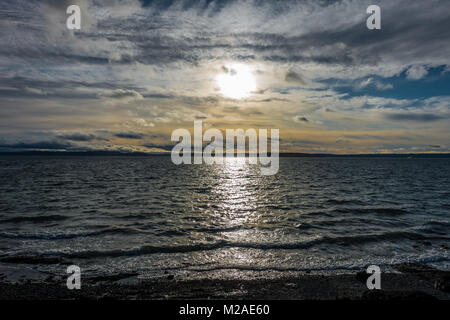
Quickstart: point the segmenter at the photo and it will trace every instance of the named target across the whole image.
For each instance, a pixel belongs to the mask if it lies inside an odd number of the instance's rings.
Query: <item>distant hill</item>
[[[133,152],[105,151],[76,151],[72,152],[68,151],[63,152],[59,151],[25,151],[21,152],[0,152],[0,156],[170,156],[170,152],[164,153],[155,153]],[[365,158],[369,157],[384,158],[450,158],[450,153],[426,153],[404,154],[335,154],[313,153],[280,153],[280,157],[318,157],[323,158],[327,157],[340,158]]]

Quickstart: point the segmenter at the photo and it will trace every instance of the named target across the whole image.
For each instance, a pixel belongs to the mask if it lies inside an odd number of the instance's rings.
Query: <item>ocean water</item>
[[[261,176],[257,165],[250,165],[239,159],[220,165],[172,165],[170,157],[92,156],[2,156],[0,162],[0,272],[26,270],[29,274],[62,275],[69,264],[79,265],[84,276],[135,274],[140,278],[166,277],[167,273],[184,278],[244,278],[275,277],[300,273],[347,273],[375,264],[387,270],[391,265],[405,261],[423,263],[446,270],[450,267],[449,243],[450,209],[450,159],[366,158],[280,158],[280,169],[276,176]]]

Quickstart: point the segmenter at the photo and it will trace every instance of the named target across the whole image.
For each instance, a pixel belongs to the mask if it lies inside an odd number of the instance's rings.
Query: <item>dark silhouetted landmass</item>
[[[63,151],[23,151],[21,152],[0,152],[0,156],[170,156],[171,152],[163,153],[127,152],[113,151]],[[450,158],[450,153],[414,153],[402,154],[345,154],[311,153],[280,153],[280,157],[296,157],[333,158],[365,158],[369,157],[382,158]]]

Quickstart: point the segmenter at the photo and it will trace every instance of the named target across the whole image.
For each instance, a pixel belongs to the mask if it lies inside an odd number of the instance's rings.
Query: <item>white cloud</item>
[[[417,80],[422,78],[428,74],[428,72],[426,68],[424,66],[420,65],[416,65],[411,67],[406,71],[407,77],[408,79],[413,80]]]
[[[143,100],[144,99],[142,95],[138,92],[136,90],[126,89],[117,89],[112,91],[108,91],[102,94],[101,96],[106,99],[105,103],[108,104],[115,104],[118,102],[125,103],[129,103],[133,101],[139,100]]]
[[[378,90],[389,90],[394,88],[395,87],[391,84],[385,84],[380,82],[376,82],[376,84],[375,85]]]
[[[127,126],[146,127],[153,127],[155,126],[154,123],[153,123],[141,118],[137,118],[132,120],[131,120],[126,123]]]

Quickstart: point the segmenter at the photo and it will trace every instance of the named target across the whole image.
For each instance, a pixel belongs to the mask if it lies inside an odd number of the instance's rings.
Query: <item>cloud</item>
[[[115,103],[114,100],[121,101],[119,102],[125,103],[129,103],[133,101],[139,100],[143,100],[144,98],[140,93],[135,90],[125,89],[118,89],[108,92],[102,94],[103,97],[106,97],[113,100],[114,101],[107,101],[107,103]]]
[[[284,63],[308,63],[332,67],[347,66],[359,73],[371,70],[377,72],[398,72],[399,68],[417,64],[418,60],[424,60],[431,64],[448,62],[450,46],[446,43],[449,33],[449,24],[446,14],[447,3],[443,0],[431,0],[430,4],[417,1],[412,6],[410,1],[402,0],[394,4],[389,1],[378,1],[383,10],[383,25],[390,26],[377,33],[369,31],[365,26],[367,4],[349,0],[312,2],[306,1],[260,2],[212,1],[207,2],[177,1],[145,3],[135,0],[113,1],[95,1],[85,0],[80,2],[87,25],[75,34],[61,27],[66,16],[59,14],[71,1],[44,1],[43,12],[50,24],[44,31],[57,37],[57,42],[54,38],[36,37],[42,30],[36,27],[40,15],[33,17],[24,13],[40,4],[36,1],[19,1],[11,6],[9,12],[16,12],[17,19],[27,17],[21,36],[14,38],[10,46],[1,50],[11,60],[24,58],[53,63],[73,63],[77,62],[108,65],[113,62],[127,64],[139,63],[159,66],[174,63],[183,63],[195,65],[201,62],[215,60],[265,61]],[[13,27],[5,33],[18,34]],[[439,50],[429,50],[425,48],[439,48]],[[439,33],[434,27],[439,25]]]
[[[70,132],[68,133],[61,133],[57,135],[58,138],[66,140],[75,141],[90,141],[98,139],[103,140],[105,138],[101,138],[92,133],[76,132]]]
[[[162,144],[148,143],[144,143],[146,144],[142,144],[142,146],[151,149],[159,149],[167,151],[171,151],[173,149],[174,145],[166,144]]]
[[[434,96],[434,101],[413,99],[407,95],[421,85],[401,78],[435,80],[447,77],[450,64],[450,22],[448,18],[449,2],[445,0],[397,0],[376,0],[382,9],[382,28],[380,32],[367,29],[365,25],[367,2],[354,0],[324,1],[233,1],[197,1],[185,0],[163,1],[113,0],[19,0],[8,2],[8,10],[0,10],[1,25],[0,42],[9,44],[0,48],[0,135],[19,133],[31,139],[36,130],[57,132],[39,141],[75,142],[100,148],[104,146],[98,140],[103,137],[129,139],[149,138],[147,130],[164,134],[197,118],[207,119],[210,126],[238,125],[260,127],[278,126],[283,134],[303,135],[312,124],[325,132],[340,131],[331,140],[356,132],[384,130],[400,127],[412,134],[425,123],[432,123],[434,127],[427,132],[431,139],[421,145],[437,144],[444,145],[448,135],[448,122],[439,120],[448,119],[450,101],[448,97]],[[252,68],[258,87],[253,96],[241,101],[226,99],[218,94],[215,78],[219,72],[235,72],[226,66],[233,63],[246,63]],[[82,6],[82,29],[77,32],[65,29],[65,9],[70,3]],[[296,132],[282,131],[286,127],[292,128],[292,120],[302,124],[295,127]],[[371,139],[351,139],[353,143],[369,143]],[[106,135],[97,134],[98,127],[110,130]],[[119,141],[128,147],[136,141]],[[436,73],[437,67],[442,69],[441,75]],[[155,145],[165,145],[159,139]],[[340,92],[338,86],[348,87]]]
[[[402,140],[411,141],[414,139],[411,137],[407,136],[395,135],[391,134],[380,136],[382,135],[366,134],[347,134],[343,136],[346,138],[360,140]]]
[[[127,131],[129,132],[123,132],[115,133],[114,136],[119,138],[126,139],[142,139],[144,136],[144,134],[135,132]]]
[[[44,95],[46,94],[43,90],[34,88],[29,88],[27,87],[23,90],[26,90],[24,91],[30,94],[40,95]]]
[[[428,74],[428,72],[426,68],[424,66],[420,65],[414,65],[416,66],[411,66],[406,72],[407,78],[411,80],[418,80],[422,78]]]
[[[304,81],[299,74],[291,70],[292,71],[288,71],[285,76],[285,79],[287,82],[291,82],[300,84],[305,85],[305,83]]]
[[[367,78],[367,79],[362,81],[359,85],[360,88],[364,88],[370,85],[373,81],[373,79],[371,78]]]
[[[0,149],[5,151],[5,149],[14,151],[15,150],[19,151],[22,150],[65,150],[74,146],[70,143],[66,143],[57,141],[38,141],[34,142],[27,142],[5,143],[0,143]]]
[[[155,126],[154,123],[153,123],[141,118],[138,118],[131,120],[127,122],[126,121],[126,125],[130,126],[143,127],[153,127]]]
[[[395,87],[391,84],[385,84],[381,82],[376,82],[375,85],[378,90],[389,90],[394,88]]]
[[[293,118],[295,120],[293,121],[300,122],[309,122],[309,121],[306,117],[298,115]]]
[[[115,99],[131,98],[136,99],[142,99],[143,97],[140,93],[134,90],[117,89],[108,94],[104,95]]]
[[[373,78],[370,77],[365,80],[361,81],[359,85],[358,84],[358,88],[362,89],[368,87],[374,87],[379,90],[386,90],[393,89],[393,85],[391,84],[385,84],[379,81],[373,79]]]
[[[386,119],[390,120],[399,121],[403,121],[424,122],[433,122],[445,119],[447,118],[446,116],[438,115],[430,113],[388,113],[384,115]]]

